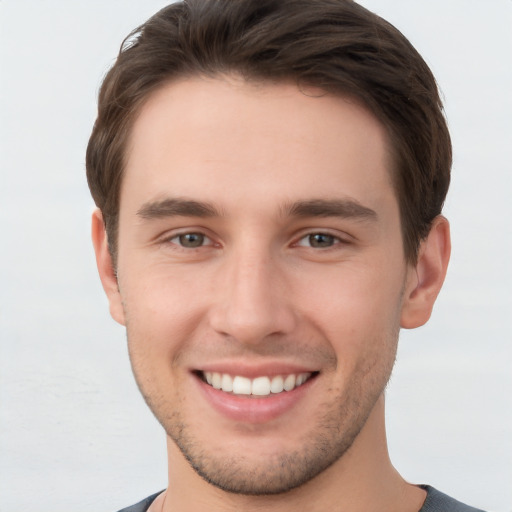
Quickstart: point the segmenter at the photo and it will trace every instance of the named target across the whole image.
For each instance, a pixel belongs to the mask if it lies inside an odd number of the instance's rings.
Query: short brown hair
[[[451,143],[435,78],[426,63],[406,38],[391,24],[351,0],[186,0],[169,5],[132,32],[124,41],[115,64],[106,75],[99,93],[98,115],[87,149],[86,162],[88,183],[96,205],[102,210],[112,256],[116,262],[120,187],[122,179],[126,146],[131,127],[143,103],[157,88],[180,77],[237,73],[249,80],[294,81],[299,85],[315,86],[334,94],[355,97],[365,105],[387,129],[394,161],[392,177],[399,204],[405,257],[411,262],[416,261],[419,244],[429,231],[432,221],[441,211],[450,181]]]

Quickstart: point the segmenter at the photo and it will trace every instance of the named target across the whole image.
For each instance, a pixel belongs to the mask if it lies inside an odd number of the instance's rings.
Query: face
[[[111,314],[127,327],[129,350],[135,376],[146,401],[170,437],[199,475],[224,490],[249,494],[282,492],[303,484],[339,460],[356,439],[384,389],[393,366],[403,306],[403,296],[411,273],[404,259],[397,201],[392,187],[385,130],[373,116],[355,102],[314,91],[302,92],[292,84],[249,84],[235,78],[190,79],[167,85],[150,97],[133,127],[121,192],[118,250],[118,293],[111,296]]]

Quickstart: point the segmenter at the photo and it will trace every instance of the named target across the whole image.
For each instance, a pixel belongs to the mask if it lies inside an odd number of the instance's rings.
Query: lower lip
[[[284,391],[280,393],[267,395],[267,397],[257,398],[251,395],[247,396],[236,395],[218,390],[214,388],[195,375],[195,379],[199,384],[201,391],[212,407],[226,417],[234,421],[255,424],[268,422],[284,414],[294,407],[301,401],[316,379],[316,376],[310,379],[300,386],[290,391]]]

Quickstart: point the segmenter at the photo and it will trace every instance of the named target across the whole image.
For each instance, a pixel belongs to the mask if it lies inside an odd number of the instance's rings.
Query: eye
[[[312,233],[300,239],[297,245],[305,247],[320,248],[328,248],[338,243],[340,243],[340,239],[332,235],[325,233]]]
[[[207,245],[211,245],[212,241],[205,235],[200,233],[191,232],[193,233],[183,233],[173,237],[169,241],[180,246],[184,248],[198,248]]]

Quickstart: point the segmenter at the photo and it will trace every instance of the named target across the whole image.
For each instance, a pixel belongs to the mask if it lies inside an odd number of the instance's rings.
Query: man
[[[87,178],[98,209],[93,215],[92,233],[99,272],[113,318],[126,327],[133,372],[144,398],[166,432],[168,440],[169,488],[126,510],[137,511],[255,510],[452,511],[474,510],[429,487],[408,484],[392,467],[387,451],[384,420],[384,391],[393,367],[400,328],[414,328],[426,323],[444,279],[450,252],[449,224],[440,214],[449,184],[451,145],[434,77],[418,53],[394,27],[350,0],[193,0],[165,8],[129,36],[100,90],[98,117],[87,149]]]

